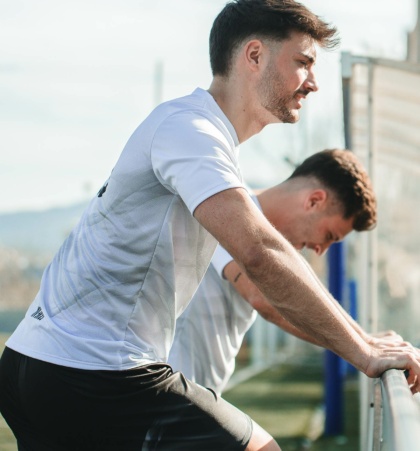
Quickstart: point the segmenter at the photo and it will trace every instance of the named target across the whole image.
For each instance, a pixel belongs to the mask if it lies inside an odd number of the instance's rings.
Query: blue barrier
[[[344,393],[343,378],[343,363],[340,357],[326,349],[325,354],[325,435],[342,435],[344,429],[343,406]],[[332,245],[329,249],[327,254],[328,264],[328,287],[331,294],[338,302],[342,303],[344,295],[345,275],[345,266],[344,243],[340,242]]]

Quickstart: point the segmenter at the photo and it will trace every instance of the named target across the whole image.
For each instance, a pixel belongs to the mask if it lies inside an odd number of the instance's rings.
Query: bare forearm
[[[300,339],[310,343],[319,346],[323,346],[314,337],[308,334],[294,326],[281,315],[278,310],[273,307],[266,300],[267,304],[264,309],[257,310],[262,317],[267,320],[279,327],[286,332]]]
[[[367,344],[332,303],[325,290],[321,288],[317,278],[302,261],[299,255],[292,250],[286,248],[279,251],[281,256],[271,256],[270,260],[274,260],[278,264],[262,264],[246,267],[250,278],[270,301],[293,326],[311,336],[313,342],[337,353],[363,371],[366,367],[369,351]]]
[[[231,261],[224,267],[224,276],[231,284],[237,293],[242,297],[244,301],[249,303],[263,318],[279,327],[286,332],[291,334],[302,340],[306,341],[315,345],[319,345],[321,344],[310,335],[294,326],[281,315],[279,311],[267,301],[261,292],[249,279],[241,268],[235,261]]]
[[[248,275],[251,280],[263,294],[274,309],[290,324],[290,331],[317,345],[328,348],[341,355],[358,368],[363,368],[363,357],[367,359],[368,347],[366,343],[331,302],[330,298],[327,292],[321,285],[314,273],[285,239],[276,249],[275,244],[272,249],[265,249],[261,262],[243,262],[240,267],[244,275]]]
[[[324,285],[315,274],[312,268],[306,260],[302,257],[303,262],[307,266],[308,270],[312,272],[319,285],[320,289],[324,290],[324,291],[329,298],[333,306],[335,306],[339,312],[348,322],[353,328],[365,341],[369,342],[370,338],[369,334],[360,326],[342,306],[331,294]]]

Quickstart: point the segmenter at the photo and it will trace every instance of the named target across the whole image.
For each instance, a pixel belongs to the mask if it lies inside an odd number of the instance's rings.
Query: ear
[[[245,44],[244,49],[244,55],[246,59],[247,65],[252,69],[250,70],[256,71],[260,70],[261,62],[261,57],[264,50],[264,46],[262,42],[257,39],[249,41]]]
[[[326,206],[328,195],[326,191],[322,189],[317,189],[315,190],[311,190],[308,194],[305,200],[305,205],[304,203],[305,210],[312,210],[316,209],[318,210],[322,209]]]

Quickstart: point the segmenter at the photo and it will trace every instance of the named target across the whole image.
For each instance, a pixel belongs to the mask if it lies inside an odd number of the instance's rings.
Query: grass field
[[[357,384],[353,381],[346,382],[345,392],[345,428],[343,437],[322,437],[323,415],[319,408],[323,400],[323,372],[321,355],[318,353],[312,357],[274,367],[238,385],[226,394],[225,398],[247,413],[263,427],[269,431],[282,447],[282,451],[358,451],[358,431],[359,421]],[[0,415],[0,451],[17,451],[15,440],[13,435]],[[0,334],[0,350],[2,350],[6,336]]]
[[[283,451],[302,451],[306,450],[319,451],[359,451],[359,411],[358,386],[356,380],[350,380],[345,383],[344,419],[344,435],[337,437],[323,437],[324,414],[322,408],[324,391],[323,386],[323,375],[322,356],[318,355],[295,362],[286,363],[268,370],[234,388],[225,395],[226,399],[248,414],[263,427],[270,432],[280,445]]]

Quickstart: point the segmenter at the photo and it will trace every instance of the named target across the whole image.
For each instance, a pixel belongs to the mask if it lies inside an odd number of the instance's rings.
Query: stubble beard
[[[295,113],[286,106],[286,102],[290,101],[290,99],[283,98],[279,98],[277,101],[267,105],[266,108],[269,112],[281,122],[284,123],[288,123],[292,124],[297,122],[299,119],[299,114]]]
[[[286,93],[285,83],[283,77],[271,66],[267,68],[266,73],[260,83],[259,90],[262,99],[262,106],[282,123],[296,123],[299,119],[299,113],[290,109],[288,106],[294,99],[298,91],[292,93],[292,95]]]

